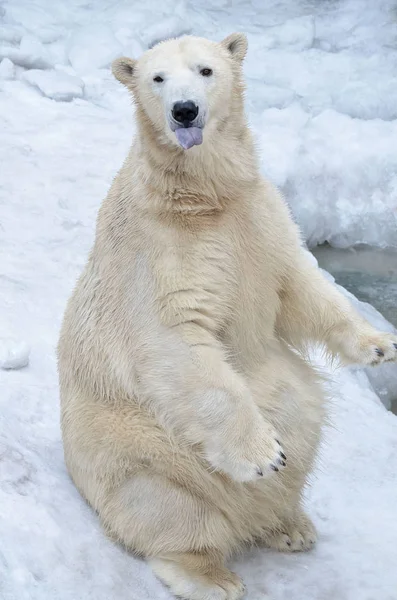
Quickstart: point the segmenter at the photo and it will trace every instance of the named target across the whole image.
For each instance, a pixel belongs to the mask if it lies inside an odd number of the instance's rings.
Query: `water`
[[[311,250],[317,259],[320,267],[324,268],[334,276],[337,283],[343,286],[360,300],[371,304],[390,322],[397,328],[397,250],[370,248],[372,247],[360,247],[345,249],[333,248],[327,245],[322,245]],[[397,388],[395,396],[392,390],[389,407],[392,412],[397,415]],[[381,379],[384,373],[379,371]],[[377,392],[381,392],[381,385]]]
[[[397,327],[397,250],[371,248],[373,247],[360,247],[345,249],[333,248],[327,245],[322,245],[311,250],[318,261],[319,266],[330,272],[335,278],[337,283],[343,286],[360,300],[371,304],[389,321]]]

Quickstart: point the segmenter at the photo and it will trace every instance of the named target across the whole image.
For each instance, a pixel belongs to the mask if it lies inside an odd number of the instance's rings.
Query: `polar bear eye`
[[[161,83],[165,80],[160,76],[155,76],[153,79],[153,81],[159,83]]]
[[[213,72],[212,69],[208,68],[202,68],[200,72],[203,76],[207,77],[211,76]]]

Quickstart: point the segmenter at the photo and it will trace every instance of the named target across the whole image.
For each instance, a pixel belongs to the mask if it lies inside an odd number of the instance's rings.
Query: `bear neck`
[[[157,210],[196,215],[223,211],[235,201],[241,201],[251,187],[258,185],[260,176],[253,141],[242,110],[235,110],[233,118],[219,123],[216,131],[212,131],[210,137],[201,145],[186,151],[170,144],[164,133],[157,133],[141,108],[137,107],[138,134],[131,151],[134,162],[140,163],[141,179],[150,190],[149,194]]]

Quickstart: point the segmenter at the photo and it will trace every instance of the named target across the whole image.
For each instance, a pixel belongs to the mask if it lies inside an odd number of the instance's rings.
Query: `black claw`
[[[281,446],[281,444],[279,440],[277,439],[275,440],[277,444]]]
[[[282,452],[280,452],[280,455],[283,459],[284,460],[286,461],[287,459],[286,455]]]
[[[287,540],[286,543],[288,546],[291,546],[291,541],[289,540]]]
[[[258,468],[257,470],[257,474],[260,476],[263,476],[263,472],[262,470]]]
[[[284,461],[280,461],[280,463],[284,468],[286,466],[286,462]]]
[[[375,348],[377,349],[375,350],[377,355],[381,357],[384,356],[384,352],[379,348]]]
[[[272,464],[271,463],[271,467],[274,471],[278,472],[279,470],[279,469],[276,465]]]
[[[397,350],[397,343],[393,343],[394,348]]]

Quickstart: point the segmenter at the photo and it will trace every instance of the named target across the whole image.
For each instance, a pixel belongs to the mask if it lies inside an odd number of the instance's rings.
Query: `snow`
[[[9,58],[4,58],[0,63],[0,79],[13,79],[15,76],[15,67],[11,60],[7,59]]]
[[[19,369],[28,365],[29,361],[30,348],[26,342],[19,340],[5,339],[0,341],[0,368],[8,370],[9,369]]]
[[[82,27],[73,32],[67,44],[67,49],[69,61],[73,68],[79,73],[88,73],[94,69],[108,67],[115,58],[121,55],[123,50],[122,46],[117,40],[111,28],[104,24],[100,25],[99,24]],[[92,51],[95,47],[95,52]]]
[[[52,62],[47,50],[41,41],[33,35],[24,35],[20,41],[19,48],[11,46],[0,46],[0,58],[8,58],[16,64],[26,68],[46,69],[52,67]],[[2,37],[0,33],[0,39]]]
[[[53,70],[49,71],[43,71],[36,69],[32,69],[23,73],[21,79],[39,90],[45,96],[52,99],[60,101],[70,101],[74,98],[79,98],[83,96],[84,86],[84,82],[80,79],[74,76],[69,75],[65,72]]]
[[[17,370],[0,370],[0,597],[9,600],[123,600],[170,599],[169,593],[154,579],[148,567],[106,539],[95,516],[73,488],[64,467],[60,437],[58,391],[54,349],[65,304],[91,246],[98,207],[127,152],[134,129],[128,93],[110,76],[109,63],[116,53],[136,56],[161,38],[188,32],[219,39],[237,29],[248,33],[250,48],[246,64],[248,114],[260,149],[262,170],[284,191],[310,245],[327,240],[340,247],[363,241],[375,245],[397,245],[397,186],[396,49],[394,1],[349,0],[321,3],[309,0],[251,0],[193,0],[176,4],[170,1],[138,3],[130,0],[69,0],[0,0],[0,110],[2,117],[0,153],[0,327],[3,357],[15,353],[17,366],[27,360],[27,346],[32,347],[28,367]],[[246,579],[249,600],[397,600],[396,544],[397,465],[397,418],[382,405],[390,401],[396,375],[391,366],[382,370],[338,369],[333,373],[332,427],[328,432],[306,501],[321,534],[317,548],[311,554],[286,556],[258,549],[235,561],[234,568]],[[391,327],[367,305],[358,307],[387,331]]]

